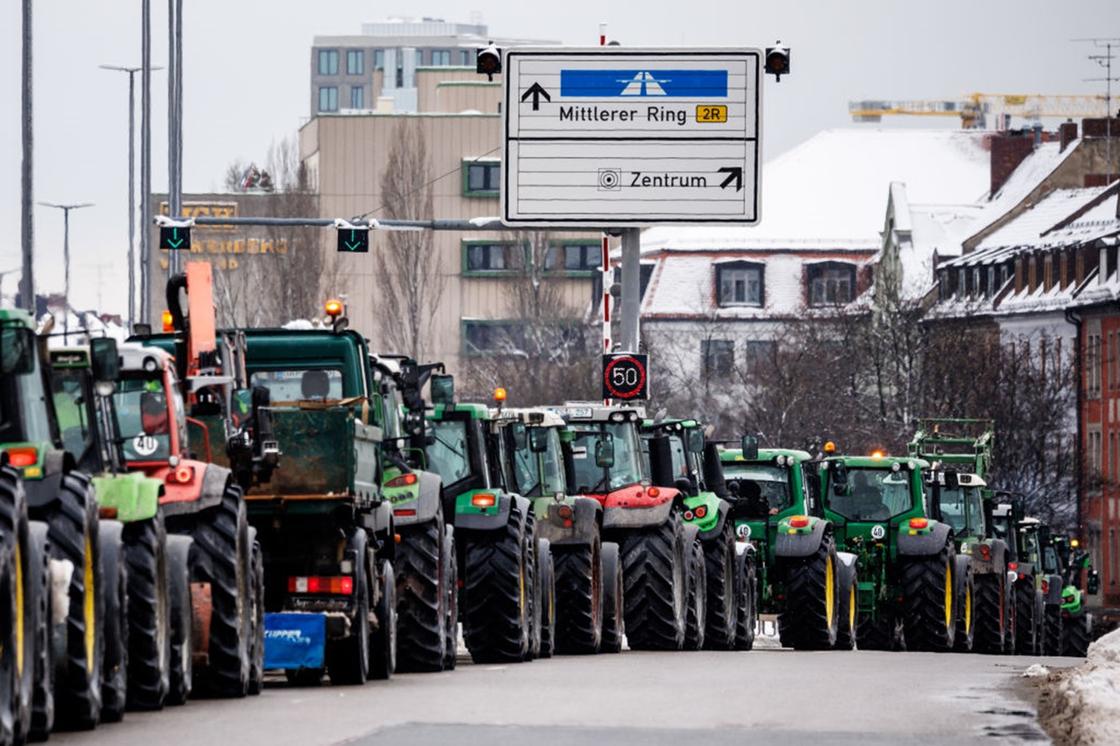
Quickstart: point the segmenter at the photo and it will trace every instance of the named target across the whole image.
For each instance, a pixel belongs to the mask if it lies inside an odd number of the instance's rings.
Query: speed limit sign
[[[648,399],[648,384],[649,380],[648,363],[648,355],[642,354],[619,353],[603,355],[602,399],[643,400]]]

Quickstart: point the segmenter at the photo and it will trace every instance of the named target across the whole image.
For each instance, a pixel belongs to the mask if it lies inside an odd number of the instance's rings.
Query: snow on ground
[[[1075,668],[1051,672],[1042,685],[1038,710],[1040,722],[1057,744],[1065,744],[1090,746],[1120,744],[1120,628],[1091,643],[1085,663]],[[1028,673],[1039,674],[1032,666]]]

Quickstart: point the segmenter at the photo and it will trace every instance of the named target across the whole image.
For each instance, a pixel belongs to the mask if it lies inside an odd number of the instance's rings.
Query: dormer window
[[[746,262],[736,262],[716,265],[716,278],[719,306],[724,307],[744,306],[759,307],[764,306],[764,270],[761,264]]]

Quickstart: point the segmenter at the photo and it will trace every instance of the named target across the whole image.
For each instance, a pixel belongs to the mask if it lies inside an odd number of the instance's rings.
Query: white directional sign
[[[566,227],[642,226],[667,223],[720,223],[753,224],[759,222],[760,82],[761,53],[757,50],[658,50],[605,47],[588,49],[513,49],[506,52],[504,70],[504,152],[501,190],[502,218],[506,224]]]

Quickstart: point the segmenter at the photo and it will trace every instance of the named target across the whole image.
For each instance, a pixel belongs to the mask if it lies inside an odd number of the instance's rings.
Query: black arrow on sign
[[[735,184],[735,191],[742,191],[743,170],[742,167],[724,167],[717,170],[717,173],[726,173],[728,175],[720,185],[721,189],[726,189],[733,181]]]
[[[539,102],[542,97],[549,102],[552,100],[549,94],[537,81],[525,91],[520,100],[524,103],[531,95],[532,99],[532,107],[533,111],[539,110]]]

